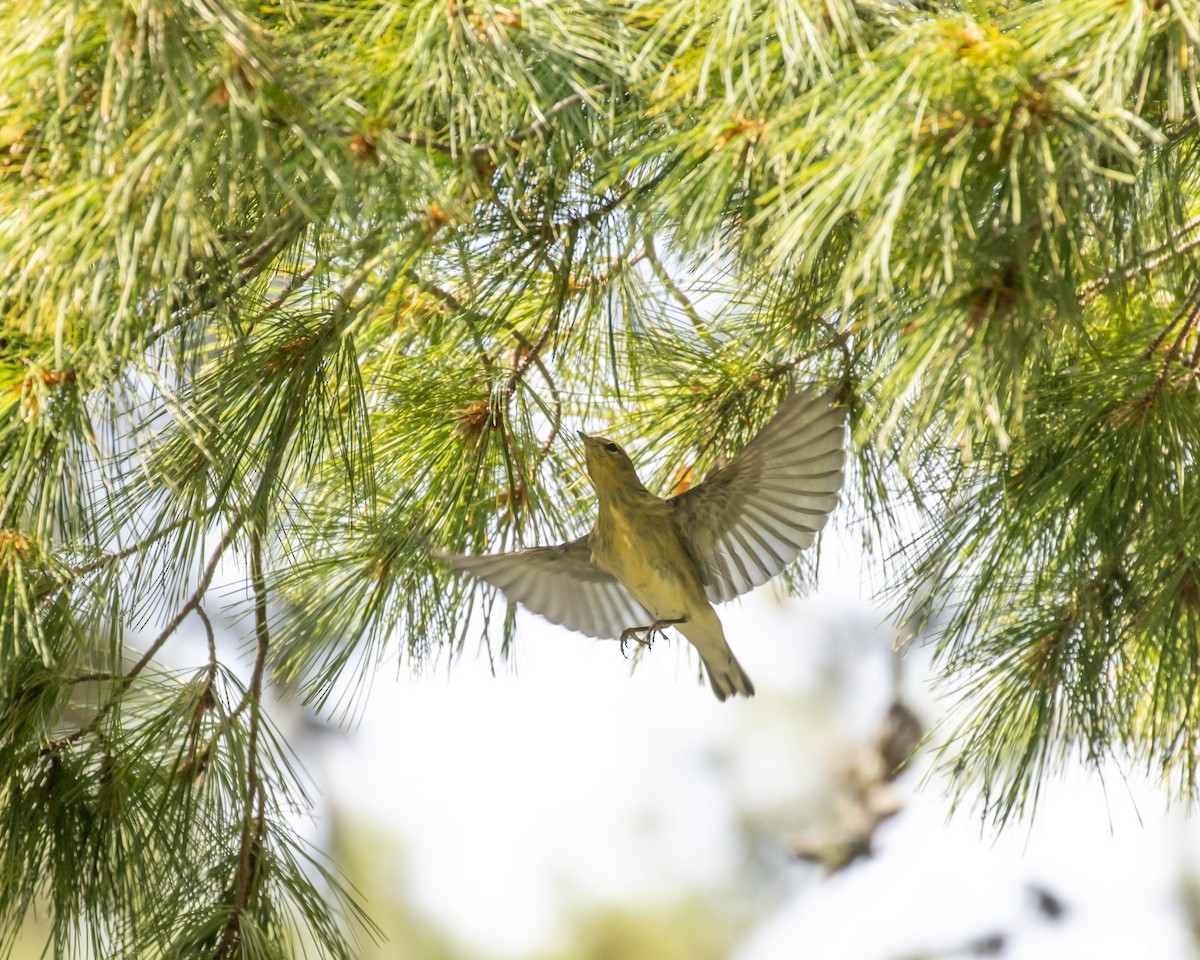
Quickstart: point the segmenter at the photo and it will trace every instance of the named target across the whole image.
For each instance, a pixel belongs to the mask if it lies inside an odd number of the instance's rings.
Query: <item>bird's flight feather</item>
[[[787,398],[771,421],[725,466],[711,473],[702,483],[668,500],[676,512],[677,522],[703,568],[706,592],[711,603],[724,602],[748,591],[777,575],[813,542],[836,504],[843,481],[845,407],[832,407],[833,392],[806,391]]]
[[[600,639],[617,639],[627,627],[649,624],[654,620],[614,576],[591,562],[590,534],[565,544],[483,556],[446,555],[447,559],[460,569],[501,589],[508,598],[555,623]]]

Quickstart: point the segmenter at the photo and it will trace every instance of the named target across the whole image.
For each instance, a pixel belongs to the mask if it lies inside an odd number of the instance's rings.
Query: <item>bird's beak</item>
[[[577,435],[585,442],[591,439],[588,435],[581,430],[577,431]]]

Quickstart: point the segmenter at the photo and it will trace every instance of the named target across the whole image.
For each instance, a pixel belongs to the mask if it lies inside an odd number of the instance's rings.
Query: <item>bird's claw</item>
[[[663,628],[666,626],[681,623],[682,619],[654,621],[650,626],[629,628],[623,631],[620,637],[620,648],[622,655],[627,657],[626,646],[631,640],[651,650],[656,634],[665,635]]]
[[[648,648],[652,648],[653,638],[653,628],[628,628],[622,632],[620,639],[620,649],[623,657],[628,657],[626,650],[628,644],[631,640]],[[645,637],[639,635],[645,631]]]

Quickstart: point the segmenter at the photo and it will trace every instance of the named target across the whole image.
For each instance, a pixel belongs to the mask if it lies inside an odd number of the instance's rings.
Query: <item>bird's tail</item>
[[[697,649],[703,661],[713,692],[721,702],[734,695],[753,696],[755,692],[754,685],[737,660],[725,639],[719,620],[710,609],[711,617],[679,624],[677,627]]]
[[[704,657],[704,663],[713,692],[719,700],[724,701],[728,696],[739,695],[749,697],[754,695],[755,690],[752,682],[727,646],[727,655],[722,662],[714,662],[710,659]]]

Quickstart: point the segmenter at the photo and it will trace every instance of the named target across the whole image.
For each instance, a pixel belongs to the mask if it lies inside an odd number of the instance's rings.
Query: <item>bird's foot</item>
[[[644,640],[640,634],[649,630],[646,628],[629,628],[623,631],[619,639],[621,653],[623,657],[627,657],[626,648],[628,643],[632,641],[649,647],[653,644],[648,634]]]
[[[684,617],[676,619],[657,620],[649,626],[628,628],[622,632],[620,639],[620,648],[623,656],[626,656],[626,645],[632,641],[651,649],[656,633],[662,635],[664,627],[684,622]]]

